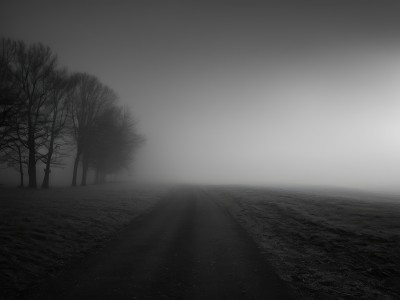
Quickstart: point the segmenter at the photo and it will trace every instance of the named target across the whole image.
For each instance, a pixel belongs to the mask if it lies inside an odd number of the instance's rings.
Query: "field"
[[[256,242],[265,259],[271,263],[279,276],[295,291],[296,299],[400,299],[400,198],[367,194],[342,194],[324,191],[314,192],[234,186],[199,187],[206,202],[215,201],[237,221]],[[139,215],[154,206],[171,189],[165,186],[130,186],[122,184],[111,184],[103,186],[94,186],[71,188],[56,188],[48,191],[38,190],[0,188],[0,297],[12,297],[56,274],[71,262],[95,251],[113,238],[117,232]],[[201,205],[196,203],[196,211],[200,214]],[[222,227],[217,225],[212,229],[222,231]],[[174,230],[180,231],[178,224]],[[197,227],[193,232],[200,232]],[[182,240],[182,245],[189,243]]]
[[[10,297],[14,296],[28,287],[38,283],[50,275],[53,275],[69,262],[82,256],[95,247],[99,247],[112,237],[115,233],[139,214],[151,208],[165,192],[165,187],[133,187],[121,184],[109,184],[101,187],[92,186],[71,188],[56,188],[47,191],[9,188],[0,188],[0,277],[0,297]]]
[[[325,196],[321,193],[310,193],[273,189],[231,187],[220,189],[220,201],[260,246],[266,258],[272,263],[280,277],[296,290],[302,299],[400,299],[400,199],[370,195],[348,196],[335,195]]]

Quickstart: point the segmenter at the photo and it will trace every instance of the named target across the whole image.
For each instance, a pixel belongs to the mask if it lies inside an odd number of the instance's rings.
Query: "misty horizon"
[[[399,8],[394,2],[351,2],[334,1],[321,4],[314,2],[276,4],[244,3],[165,4],[123,3],[114,6],[107,2],[98,2],[95,10],[87,3],[39,1],[37,5],[20,1],[4,1],[0,15],[1,35],[29,43],[40,42],[51,47],[57,54],[61,65],[72,71],[86,71],[95,75],[117,92],[122,103],[131,109],[139,132],[146,137],[146,143],[136,157],[129,176],[119,176],[123,179],[225,184],[340,186],[370,190],[397,191],[400,174],[400,91],[398,85],[400,79]],[[69,183],[71,169],[68,165],[62,170],[55,170],[61,179],[54,184]],[[0,169],[2,179],[7,180],[8,173]]]

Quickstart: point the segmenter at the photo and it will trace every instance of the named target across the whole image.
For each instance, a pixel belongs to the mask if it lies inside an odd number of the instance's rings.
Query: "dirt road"
[[[182,188],[173,192],[151,212],[135,220],[122,232],[105,247],[90,255],[79,263],[72,266],[62,274],[34,291],[31,291],[23,297],[31,299],[290,299],[284,284],[275,274],[272,268],[265,262],[256,245],[224,209],[218,205],[211,190],[196,188]]]

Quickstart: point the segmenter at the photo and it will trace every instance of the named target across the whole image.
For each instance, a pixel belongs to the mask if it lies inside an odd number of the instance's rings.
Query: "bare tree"
[[[76,73],[73,77],[75,84],[74,94],[71,103],[71,112],[72,128],[71,132],[76,144],[76,155],[75,157],[72,181],[72,185],[76,187],[78,166],[81,158],[82,158],[82,178],[81,185],[86,185],[86,180],[89,163],[89,155],[88,150],[90,146],[90,138],[94,131],[94,128],[97,120],[102,113],[116,101],[117,97],[115,93],[111,89],[104,85],[94,76],[84,73]]]
[[[143,138],[136,134],[133,121],[129,115],[116,105],[117,96],[114,91],[100,82],[96,77],[85,73],[76,73],[69,76],[66,70],[57,69],[57,58],[50,48],[39,44],[27,45],[23,42],[2,38],[0,46],[0,160],[20,172],[20,185],[24,186],[24,174],[27,169],[29,177],[29,187],[37,188],[36,166],[39,161],[45,165],[42,188],[49,188],[51,167],[60,166],[65,155],[65,145],[73,140],[76,149],[72,185],[76,185],[79,162],[82,166],[82,174],[81,185],[85,185],[89,167],[95,167],[98,181],[104,181],[106,175],[120,170],[128,165],[133,156],[134,150],[142,143]]]
[[[20,114],[24,117],[21,117],[17,125],[26,127],[26,136],[20,136],[21,131],[18,129],[18,137],[21,144],[26,146],[28,150],[28,165],[29,187],[33,188],[37,188],[36,168],[36,164],[41,157],[38,151],[43,144],[46,134],[44,126],[46,122],[45,117],[46,102],[49,96],[51,78],[57,63],[56,55],[52,53],[51,49],[41,44],[34,44],[27,47],[24,42],[17,42],[15,60],[12,72],[16,87],[19,92],[18,99],[21,110]]]
[[[41,160],[45,165],[44,173],[45,172],[42,184],[42,188],[46,189],[49,188],[50,175],[51,171],[51,166],[57,166],[62,165],[61,158],[66,155],[61,151],[66,142],[66,138],[67,128],[66,124],[68,119],[70,103],[69,102],[72,96],[73,88],[73,82],[68,75],[66,70],[57,70],[53,72],[51,79],[49,98],[46,104],[46,113],[47,121],[45,128],[47,134],[43,148],[46,151]]]
[[[10,143],[14,142],[9,133],[12,131],[11,120],[20,111],[18,105],[18,93],[12,71],[16,55],[17,43],[9,39],[1,38],[0,45],[0,152]]]
[[[0,160],[6,163],[7,167],[12,167],[18,171],[20,175],[20,186],[24,187],[24,171],[27,165],[27,146],[23,138],[27,132],[24,123],[26,116],[24,107],[20,97],[21,93],[18,83],[15,77],[17,51],[19,43],[10,39],[1,38],[0,45]]]
[[[104,183],[107,175],[115,173],[128,168],[130,163],[133,159],[135,152],[144,141],[144,138],[136,133],[134,121],[128,111],[116,106],[113,106],[106,110],[98,120],[96,125],[94,134],[91,135],[91,147],[88,148],[88,153],[90,153],[90,165],[96,169],[96,183]]]
[[[27,149],[17,141],[14,141],[7,144],[7,145],[3,150],[0,157],[0,162],[6,162],[8,166],[13,168],[20,173],[20,182],[19,187],[24,187],[24,176],[28,161]]]

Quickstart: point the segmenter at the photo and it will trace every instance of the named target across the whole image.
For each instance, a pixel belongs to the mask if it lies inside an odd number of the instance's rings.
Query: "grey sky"
[[[400,36],[399,5],[394,1],[277,1],[268,3],[245,1],[206,2],[134,1],[0,1],[0,27],[2,35],[31,42],[39,41],[50,46],[59,56],[60,63],[73,71],[86,71],[95,75],[118,92],[122,102],[129,104],[138,122],[139,131],[147,137],[148,142],[137,158],[136,176],[192,181],[224,183],[293,183],[326,184],[375,188],[398,185],[400,174]]]

